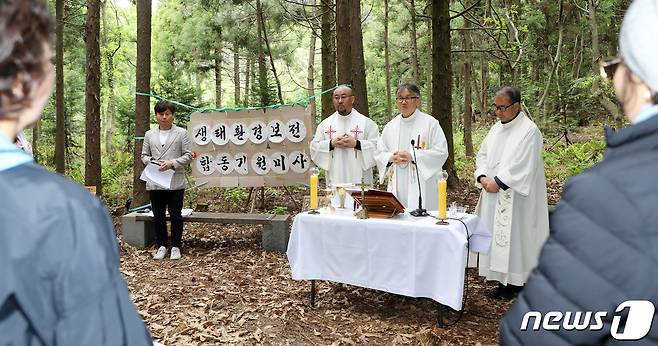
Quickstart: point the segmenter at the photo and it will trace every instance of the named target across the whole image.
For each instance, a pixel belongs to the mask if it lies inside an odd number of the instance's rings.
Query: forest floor
[[[129,286],[133,300],[155,339],[167,345],[214,344],[323,345],[390,345],[399,344],[422,345],[497,345],[499,320],[513,303],[491,300],[486,293],[497,285],[477,275],[476,269],[468,269],[467,300],[460,320],[453,326],[441,328],[437,324],[437,304],[429,299],[405,297],[380,291],[324,281],[317,282],[316,307],[309,306],[309,282],[292,281],[290,268],[285,254],[263,252],[260,243],[260,226],[185,224],[182,261],[155,261],[151,258],[153,249],[139,250],[121,243],[121,269]],[[198,192],[195,199],[209,204],[209,211],[244,212],[248,206],[244,203],[229,203],[221,190],[209,189]],[[474,187],[465,185],[452,190],[449,198],[473,212],[479,193]],[[283,191],[270,188],[265,211],[275,206],[287,205],[292,214],[299,211]],[[549,186],[550,201],[557,201],[561,186]],[[115,223],[120,238],[121,227],[119,215],[123,208],[116,208]],[[445,313],[446,324],[459,318],[458,312]],[[302,200],[303,190],[294,190],[296,201]]]

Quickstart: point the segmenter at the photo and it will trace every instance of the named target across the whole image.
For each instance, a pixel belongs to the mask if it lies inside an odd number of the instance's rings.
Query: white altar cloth
[[[416,218],[406,213],[391,219],[356,219],[351,210],[337,209],[336,213],[331,214],[326,211],[318,215],[298,214],[294,219],[287,254],[294,280],[326,280],[379,290],[411,297],[426,297],[457,310],[462,309],[462,300],[467,251],[467,240],[465,226],[457,220],[448,220],[449,225],[436,225],[436,219],[429,217]],[[491,242],[491,233],[476,215],[463,214],[461,220],[467,225],[470,238],[470,249],[475,252],[488,253]],[[429,213],[437,216],[436,211]]]

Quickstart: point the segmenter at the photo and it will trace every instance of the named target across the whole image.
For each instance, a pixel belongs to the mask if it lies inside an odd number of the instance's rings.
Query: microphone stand
[[[429,216],[429,215],[426,210],[422,208],[422,191],[420,182],[418,169],[416,156],[415,149],[415,140],[411,138],[411,143],[413,152],[414,160],[412,163],[416,166],[416,172],[418,185],[419,197],[418,203],[418,207],[417,209],[410,212],[411,215],[416,217],[420,217]]]

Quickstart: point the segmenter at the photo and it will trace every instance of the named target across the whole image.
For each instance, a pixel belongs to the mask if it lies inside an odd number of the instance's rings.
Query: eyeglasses
[[[402,103],[406,101],[409,102],[413,100],[419,99],[419,97],[415,96],[411,96],[413,97],[398,97],[396,98],[397,102]]]
[[[492,105],[492,109],[494,112],[498,111],[502,112],[506,111],[509,107],[513,106],[516,102],[514,102],[506,106],[499,106],[494,104]]]
[[[619,57],[614,57],[616,58],[604,59],[599,60],[600,74],[602,78],[607,78],[612,80],[616,71],[619,66],[623,61],[623,59]]]

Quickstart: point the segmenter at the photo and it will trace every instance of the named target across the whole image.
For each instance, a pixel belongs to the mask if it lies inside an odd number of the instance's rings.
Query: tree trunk
[[[386,119],[390,120],[393,118],[392,101],[391,78],[390,54],[389,41],[389,11],[388,0],[384,0],[384,48],[385,62],[386,104]]]
[[[350,19],[351,15],[350,2],[355,0],[336,0],[336,37],[342,38],[336,40],[337,65],[338,73],[337,79],[339,84],[354,84],[352,77],[352,70],[351,66],[352,60],[350,29]]]
[[[260,18],[261,18],[262,6],[260,0],[257,0],[257,27],[258,31],[257,38],[258,69],[259,90],[260,100],[261,106],[265,106],[270,104],[269,93],[267,79],[267,72],[265,64],[265,60],[263,48],[263,23]]]
[[[368,115],[369,110],[365,72],[365,64],[363,50],[363,43],[361,25],[361,12],[359,0],[337,0],[336,7],[337,37],[344,38],[337,41],[338,67],[338,82],[341,84],[352,84],[356,98],[354,107],[363,114]]]
[[[103,46],[105,49],[105,62],[107,81],[107,100],[106,111],[104,117],[105,118],[103,131],[104,135],[105,148],[106,158],[111,161],[113,150],[113,145],[114,127],[113,120],[116,109],[114,83],[114,56],[116,52],[109,49],[109,32],[107,16],[107,0],[104,0],[102,6],[102,12],[101,14],[103,22]]]
[[[314,123],[316,122],[317,112],[316,107],[316,103],[315,98],[311,98],[315,94],[314,79],[315,50],[316,41],[316,37],[312,29],[310,35],[309,54],[307,76],[307,82],[308,96],[311,97],[309,101],[309,107],[311,112],[311,116]],[[315,6],[316,6],[316,0],[311,0],[311,4],[315,10],[314,11],[314,17],[317,17],[318,11]]]
[[[284,101],[282,94],[282,90],[281,83],[276,70],[272,53],[270,45],[267,34],[265,18],[263,12],[261,3],[260,17],[263,36],[264,41],[266,45],[270,62],[271,67],[276,83],[279,101],[283,105]]]
[[[151,0],[137,0],[137,48],[136,71],[136,91],[144,93],[150,93],[151,63]],[[144,204],[149,200],[145,188],[145,184],[140,178],[141,171],[143,170],[144,166],[141,160],[141,154],[144,134],[149,129],[150,109],[150,101],[148,96],[136,96],[136,112],[135,135],[134,157],[133,174],[133,206],[140,206]]]
[[[430,68],[428,68],[426,73],[425,74],[426,82],[425,80],[426,90],[426,101],[428,106],[432,104],[433,95],[432,94],[432,74]],[[432,52],[432,44],[431,40],[428,40],[426,49],[428,52]],[[432,61],[431,57],[429,60]]]
[[[450,34],[450,20],[449,9],[450,1],[446,0],[435,1],[432,6],[432,39],[433,45],[432,54],[433,58],[432,85],[433,92],[432,113],[439,121],[446,138],[448,146],[448,158],[443,168],[449,175],[448,183],[452,188],[458,183],[458,179],[454,164],[454,152],[452,122],[452,76]]]
[[[414,82],[420,85],[421,83],[420,76],[418,59],[417,36],[416,13],[414,0],[410,0],[408,1],[403,1],[403,3],[407,8],[410,14],[411,19],[409,32],[410,36],[411,50],[411,62],[413,78]]]
[[[235,39],[233,46],[234,72],[234,105],[237,107],[240,103],[241,94],[240,77],[240,72],[239,49],[238,39]]]
[[[481,71],[480,78],[481,76],[480,93],[480,102],[481,108],[480,110],[482,119],[487,117],[488,111],[488,86],[489,72],[488,63],[484,55],[487,54],[483,52],[480,56],[480,67]]]
[[[223,28],[219,27],[217,35],[217,46],[215,49],[214,70],[215,78],[215,102],[216,108],[222,108],[222,78],[221,69],[223,61],[222,48],[223,50],[222,33],[222,29]]]
[[[359,111],[369,117],[369,107],[367,91],[367,86],[363,42],[361,23],[361,9],[359,0],[352,0],[352,5],[350,29],[351,36],[350,34],[352,61],[352,73],[354,77],[354,83],[356,99],[355,105]]]
[[[102,195],[101,169],[101,148],[100,144],[101,130],[100,126],[101,122],[100,111],[100,47],[99,43],[100,29],[100,0],[87,0],[87,11],[85,36],[86,46],[86,82],[85,105],[86,112],[85,155],[85,185],[90,186],[96,186],[96,195]]]
[[[583,34],[581,35],[580,44],[580,48],[578,51],[578,60],[576,64],[576,73],[574,74],[574,78],[580,78],[580,69],[583,64],[583,58],[585,54],[582,53],[585,51],[585,35]]]
[[[33,158],[35,163],[39,163],[38,147],[39,137],[40,139],[41,125],[41,119],[38,119],[35,123],[32,133],[33,134],[32,141]]]
[[[247,60],[245,70],[245,87],[244,89],[245,91],[242,104],[248,106],[250,101],[251,89],[250,81],[253,80],[251,77],[253,73],[252,64],[253,66],[253,60],[250,56]]]
[[[598,73],[599,67],[598,62],[601,57],[599,41],[598,26],[596,15],[596,9],[598,6],[599,0],[589,0],[588,17],[592,34],[592,63],[595,73]],[[602,106],[612,117],[616,122],[617,127],[621,127],[621,122],[622,116],[617,105],[607,97],[600,87],[600,78],[595,78],[592,86],[593,94],[598,96],[599,101]]]
[[[56,0],[56,19],[57,23],[56,30],[56,114],[55,156],[56,171],[61,174],[65,174],[66,170],[66,160],[65,158],[66,148],[65,144],[66,140],[65,117],[64,88],[63,50],[63,23],[64,0]]]
[[[548,96],[548,94],[551,89],[552,80],[554,75],[556,75],[559,64],[561,52],[562,44],[564,29],[563,21],[561,19],[558,23],[559,26],[558,41],[556,49],[556,53],[554,59],[552,59],[552,68],[548,80],[545,84],[545,89],[543,94],[537,104],[537,108],[541,108]],[[545,117],[548,114],[544,113]]]
[[[471,55],[467,52],[471,50],[472,46],[469,28],[470,28],[470,22],[465,19],[464,24],[463,38],[464,42],[464,50],[468,53],[465,53],[463,67],[464,104],[463,129],[463,141],[465,148],[465,155],[472,158],[474,155],[474,151],[472,139],[472,120],[473,116],[472,105],[472,91],[471,84],[472,74]]]
[[[336,49],[335,51],[336,42],[334,32],[332,29],[332,24],[334,19],[333,0],[321,0],[321,45],[322,67],[322,89],[326,90],[336,86]],[[322,119],[328,118],[334,111],[331,93],[327,93],[322,96]]]

